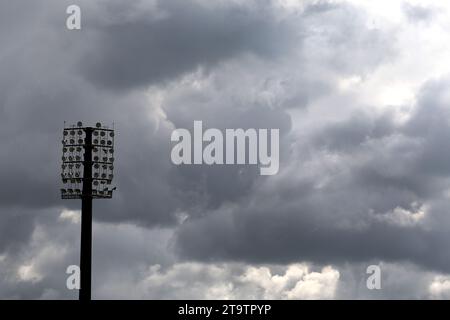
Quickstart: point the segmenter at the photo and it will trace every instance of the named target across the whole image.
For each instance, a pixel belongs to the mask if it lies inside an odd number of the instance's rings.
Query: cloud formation
[[[63,121],[114,124],[117,131],[116,193],[113,200],[94,203],[94,296],[101,298],[275,298],[287,299],[332,298],[447,298],[450,267],[448,215],[450,159],[448,148],[449,63],[448,6],[423,6],[414,1],[390,1],[388,6],[381,1],[218,1],[142,0],[126,4],[122,1],[78,1],[82,11],[82,30],[74,32],[65,29],[65,10],[71,1],[40,0],[31,2],[19,0],[0,4],[0,193],[0,298],[76,298],[76,294],[65,289],[65,267],[78,262],[79,202],[59,200],[60,140]],[[280,172],[274,177],[260,177],[257,166],[174,166],[170,161],[170,134],[175,127],[191,128],[194,120],[202,120],[207,128],[280,128]],[[382,265],[384,289],[379,292],[366,292],[364,267],[373,263]]]

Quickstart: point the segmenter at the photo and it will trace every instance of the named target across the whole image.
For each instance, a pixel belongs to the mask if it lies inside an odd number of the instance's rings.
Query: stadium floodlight
[[[95,127],[84,127],[82,122],[80,121],[75,125],[63,128],[61,178],[64,186],[60,189],[62,199],[82,199],[81,236],[80,265],[81,278],[79,297],[80,300],[91,300],[91,272],[92,250],[92,199],[111,199],[115,188],[111,187],[113,177],[114,149],[114,130],[104,126],[100,123],[96,123]]]

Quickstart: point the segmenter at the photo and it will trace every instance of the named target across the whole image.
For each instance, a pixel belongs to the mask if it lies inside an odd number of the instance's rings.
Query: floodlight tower
[[[61,190],[61,195],[62,199],[82,199],[81,234],[80,265],[81,278],[79,296],[80,300],[91,300],[91,272],[92,250],[92,199],[111,199],[115,188],[110,187],[113,179],[114,161],[114,130],[97,123],[95,127],[84,127],[81,121],[75,126],[64,127],[62,145],[63,143],[62,170],[61,176],[64,186]]]

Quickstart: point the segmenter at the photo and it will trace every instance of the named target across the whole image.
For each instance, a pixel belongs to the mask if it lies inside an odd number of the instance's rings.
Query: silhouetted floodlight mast
[[[81,276],[79,296],[80,300],[91,300],[91,272],[92,250],[92,199],[111,199],[113,192],[116,188],[111,186],[114,175],[114,130],[97,123],[95,127],[84,127],[82,122],[78,122],[76,126],[64,127],[62,145],[63,156],[62,157],[61,176],[64,186],[61,190],[61,195],[62,199],[82,199],[81,234],[80,267]]]

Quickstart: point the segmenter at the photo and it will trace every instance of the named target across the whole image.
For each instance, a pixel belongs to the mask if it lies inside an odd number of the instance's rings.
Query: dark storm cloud
[[[246,5],[224,2],[215,5],[207,2],[171,0],[167,1],[158,1],[153,9],[161,15],[152,18],[149,14],[140,13],[132,19],[117,19],[127,10],[132,10],[129,3],[117,2],[107,11],[111,18],[104,23],[98,23],[93,41],[86,51],[79,65],[85,76],[96,84],[114,89],[129,88],[149,85],[173,78],[180,74],[202,67],[207,69],[223,60],[244,53],[250,53],[266,57],[272,57],[283,52],[289,45],[289,41],[296,41],[292,38],[293,28],[284,20],[277,18],[276,8],[268,1]]]
[[[450,252],[441,244],[449,242],[448,218],[445,207],[450,203],[445,194],[450,187],[448,153],[443,140],[450,135],[450,126],[448,122],[448,98],[446,94],[449,80],[442,80],[424,87],[418,99],[418,104],[411,118],[404,124],[395,124],[384,115],[379,118],[369,118],[359,115],[352,118],[346,123],[332,125],[312,141],[317,143],[313,146],[299,146],[299,152],[313,148],[312,154],[291,159],[291,163],[307,163],[309,159],[318,162],[317,169],[305,178],[301,165],[286,169],[285,176],[241,201],[239,205],[223,206],[202,219],[187,221],[180,229],[178,235],[179,252],[189,258],[209,260],[236,260],[259,262],[292,262],[300,260],[328,263],[351,261],[364,261],[373,258],[390,261],[409,261],[429,268],[448,272],[450,268]],[[335,155],[339,159],[330,170],[330,163],[321,163],[323,154]],[[412,217],[418,218],[422,210],[425,215],[420,223],[413,222]],[[298,177],[289,174],[298,171]],[[320,180],[326,178],[325,182],[320,186]]]

